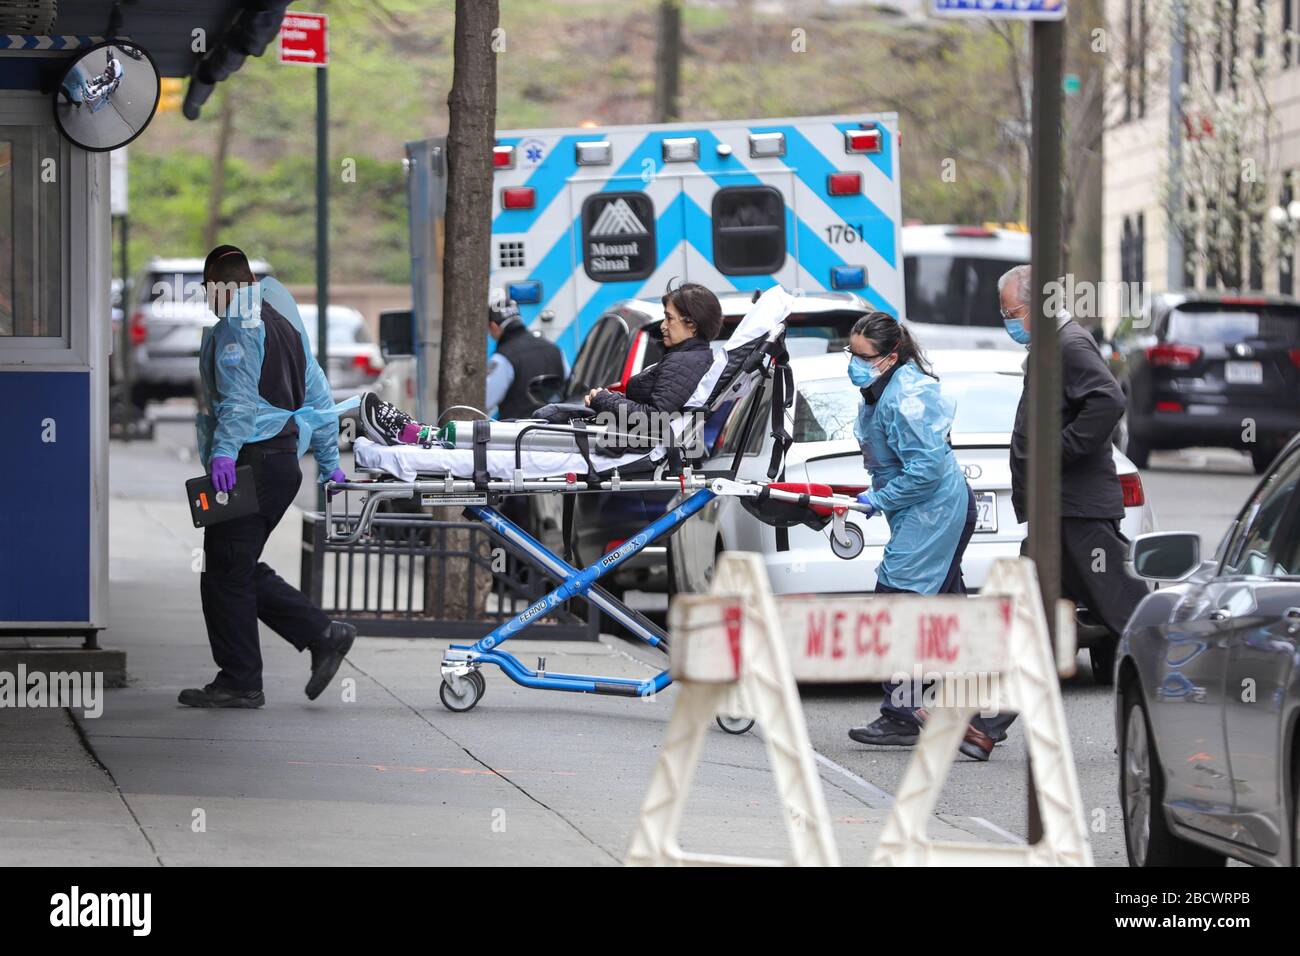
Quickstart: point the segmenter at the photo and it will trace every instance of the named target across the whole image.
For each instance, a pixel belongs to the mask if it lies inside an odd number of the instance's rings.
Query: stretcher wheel
[[[836,537],[833,528],[829,536],[832,550],[837,557],[847,560],[857,557],[865,548],[865,538],[863,532],[858,526],[851,524],[846,524],[844,530],[847,541],[841,541]]]
[[[754,725],[755,721],[751,718],[739,716],[719,715],[716,718],[717,725],[725,732],[734,735],[741,735],[747,733]]]
[[[440,688],[440,698],[444,706],[450,711],[459,713],[471,710],[479,701],[482,697],[485,689],[485,680],[475,672],[471,672],[463,677],[461,681],[462,692],[458,694],[452,687],[449,681],[444,678]]]

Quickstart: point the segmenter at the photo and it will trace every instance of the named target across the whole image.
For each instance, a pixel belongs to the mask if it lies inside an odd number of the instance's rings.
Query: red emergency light
[[[535,205],[535,189],[531,187],[508,187],[502,190],[502,206],[506,209],[532,209]]]
[[[505,168],[513,168],[515,164],[515,146],[505,145],[503,146],[495,146],[493,152],[493,166],[498,169]]]
[[[827,189],[828,194],[834,196],[861,194],[862,188],[862,178],[859,172],[837,172],[829,174]]]
[[[845,153],[879,153],[882,149],[882,133],[878,127],[845,131]]]

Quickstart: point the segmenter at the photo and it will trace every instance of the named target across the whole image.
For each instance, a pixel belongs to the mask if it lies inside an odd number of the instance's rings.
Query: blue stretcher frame
[[[494,664],[515,683],[531,688],[632,697],[650,696],[672,684],[668,669],[646,680],[546,672],[528,668],[513,655],[500,649],[502,644],[563,603],[575,597],[586,597],[590,602],[625,625],[636,637],[653,647],[667,650],[667,641],[662,632],[642,615],[603,593],[590,594],[599,579],[666,534],[676,529],[717,496],[708,488],[697,491],[627,541],[583,570],[574,568],[490,505],[468,505],[465,512],[484,522],[488,528],[549,573],[565,579],[559,586],[471,645],[451,645],[443,664],[464,658],[466,663]]]

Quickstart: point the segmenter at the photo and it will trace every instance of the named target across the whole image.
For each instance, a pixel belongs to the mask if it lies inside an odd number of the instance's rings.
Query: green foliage
[[[1005,47],[980,24],[929,24],[918,28],[869,8],[842,8],[833,16],[791,18],[763,12],[763,4],[700,5],[684,0],[684,50],[681,112],[689,120],[897,110],[904,133],[902,162],[905,216],[936,222],[1015,219],[1021,187],[1021,151],[999,137],[999,121],[1017,115]],[[274,45],[221,86],[196,123],[165,114],[131,148],[132,268],[151,255],[202,255],[222,97],[230,96],[233,118],[218,240],[236,242],[267,258],[286,282],[310,282],[314,276],[314,150],[315,70],[278,64]],[[423,0],[320,0],[312,7],[330,15],[331,274],[334,281],[409,281],[403,162],[404,142],[444,132],[452,64],[453,4]],[[649,121],[652,108],[657,0],[501,0],[505,47],[498,59],[498,129],[577,125],[587,119],[606,125]],[[344,159],[356,162],[356,183],[338,178]],[[944,159],[955,160],[957,179],[950,182],[940,176]],[[792,50],[793,27],[804,30],[805,53]]]

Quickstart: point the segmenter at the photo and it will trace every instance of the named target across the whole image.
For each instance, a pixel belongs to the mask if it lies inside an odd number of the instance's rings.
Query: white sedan
[[[1008,447],[1023,383],[1024,353],[992,350],[934,350],[928,354],[944,392],[956,401],[956,415],[950,437],[957,458],[977,499],[977,527],[964,555],[962,570],[968,590],[981,588],[995,559],[1018,556],[1027,528],[1014,517]],[[818,532],[804,526],[782,529],[760,523],[733,498],[718,498],[669,539],[674,589],[698,592],[708,588],[717,554],[726,549],[762,554],[775,594],[871,592],[890,532],[885,517],[850,514],[848,520],[863,529],[866,547],[855,559],[843,560],[832,554],[827,529]],[[847,381],[845,356],[836,353],[792,357],[795,391],[792,438],[782,481],[824,483],[840,493],[855,495],[871,486],[853,430],[860,400],[860,392]],[[756,393],[732,410],[714,441],[703,470],[722,473],[731,467],[751,401],[763,403],[736,477],[765,480],[771,451],[769,393]],[[1117,448],[1113,453],[1126,504],[1120,529],[1130,539],[1155,529],[1155,521],[1136,468]],[[1093,648],[1094,672],[1108,677],[1114,639],[1081,611],[1080,643]]]

